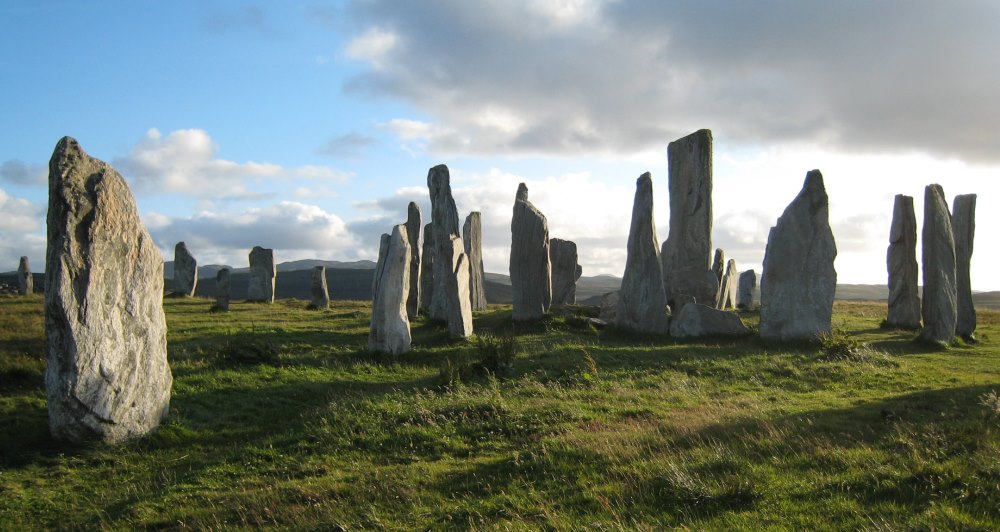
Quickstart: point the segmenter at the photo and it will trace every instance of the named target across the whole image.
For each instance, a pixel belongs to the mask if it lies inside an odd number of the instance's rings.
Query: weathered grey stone
[[[123,177],[109,165],[87,155],[75,140],[65,136],[57,145],[49,164],[49,199],[47,219],[45,322],[48,359],[45,376],[50,429],[55,439],[77,441],[92,439],[116,442],[148,433],[159,425],[168,413],[172,378],[167,359],[166,324],[162,307],[164,277],[162,256],[141,221],[132,196]]]
[[[685,294],[678,294],[674,301],[674,305],[670,308],[674,313],[678,313],[685,305],[698,303],[693,296]]]
[[[744,309],[752,309],[754,301],[754,290],[757,284],[757,276],[755,271],[751,269],[743,272],[739,277],[738,285],[737,304],[737,308]]]
[[[429,223],[424,226],[421,259],[419,291],[419,305],[422,310],[429,313],[434,287],[434,258],[435,252],[433,224]]]
[[[956,333],[957,321],[957,262],[952,221],[942,187],[936,184],[925,187],[924,210],[924,219],[922,233],[923,290],[922,311],[923,326],[921,337],[928,341],[947,344],[951,344]]]
[[[464,244],[461,238],[451,235],[451,242],[453,250],[448,254],[452,259],[452,271],[448,277],[449,281],[445,286],[450,304],[448,309],[449,313],[447,317],[449,332],[452,336],[465,338],[471,335],[473,331],[471,300],[469,293],[470,287],[470,265],[468,257],[464,252]]]
[[[721,280],[718,296],[715,307],[721,310],[734,309],[736,305],[739,272],[738,271],[735,259],[729,259],[723,276]]]
[[[309,306],[310,309],[328,309],[330,301],[325,266],[314,266],[311,275],[311,300]]]
[[[421,251],[419,245],[419,241],[421,226],[421,214],[418,205],[411,201],[408,205],[408,213],[406,227],[410,250],[409,275],[409,289],[407,301],[407,313],[410,320],[416,318],[420,309],[421,287],[420,275],[421,269]]]
[[[668,147],[669,174],[670,216],[669,234],[664,246],[664,276],[667,299],[672,302],[677,294],[686,294],[694,296],[698,302],[713,304],[718,292],[718,278],[711,273],[709,261],[712,257],[711,237],[713,220],[712,199],[712,135],[710,130],[703,129],[670,143]]]
[[[582,269],[578,263],[577,245],[571,241],[553,238],[550,242],[550,258],[552,278],[552,307],[576,303],[576,283],[582,274]]]
[[[721,285],[725,273],[726,263],[726,258],[725,251],[718,247],[715,251],[712,267],[713,274],[716,276],[717,282]],[[715,298],[718,299],[718,294]]]
[[[617,314],[619,295],[619,291],[612,291],[601,296],[599,318],[604,321],[610,323],[617,323]]]
[[[471,212],[466,218],[463,228],[463,235],[464,251],[468,258],[470,267],[470,308],[474,311],[482,311],[487,309],[487,303],[484,283],[485,279],[485,274],[482,256],[482,240],[481,217],[480,212]]]
[[[512,316],[514,320],[525,321],[541,319],[551,305],[552,296],[550,250],[549,236],[546,217],[528,200],[528,191],[525,184],[521,183],[516,194],[511,225],[512,238],[509,270],[512,288],[513,302]]]
[[[433,286],[429,311],[431,319],[448,320],[449,331],[454,335],[467,336],[471,333],[471,317],[466,323],[465,312],[471,308],[468,289],[469,259],[465,255],[459,225],[458,213],[451,193],[449,171],[445,165],[438,165],[429,170],[427,181],[432,206],[431,221],[434,233]],[[465,288],[457,286],[458,281],[456,276],[465,273]],[[457,248],[452,240],[458,240]]]
[[[411,337],[406,305],[408,298],[410,275],[410,247],[406,225],[395,225],[391,234],[382,234],[380,242],[379,257],[373,279],[373,302],[368,347],[370,351],[383,352],[396,355],[408,352],[411,346]]]
[[[33,293],[33,279],[29,264],[28,256],[21,256],[17,272],[18,282],[18,295],[25,295]]]
[[[974,340],[977,321],[976,311],[972,298],[972,294],[970,270],[974,245],[975,225],[976,194],[959,195],[954,198],[952,217],[956,257],[957,313],[956,328],[956,335],[967,340]]]
[[[198,280],[197,269],[197,261],[189,251],[186,246],[185,242],[181,241],[175,245],[174,263],[173,268],[174,294],[186,296],[194,296]]]
[[[712,308],[701,304],[685,304],[674,316],[670,325],[670,334],[675,337],[682,338],[692,338],[714,336],[741,336],[749,334],[749,330],[742,322],[738,315],[734,313]]]
[[[802,190],[788,206],[770,231],[765,253],[761,283],[761,304],[760,333],[763,340],[815,340],[820,334],[830,334],[832,311],[837,275],[834,265],[838,250],[829,224],[828,198],[821,173],[816,169],[807,174]]]
[[[249,278],[247,294],[247,302],[262,302],[273,303],[276,277],[276,266],[272,249],[263,248],[256,245],[249,254]]]
[[[230,268],[222,268],[216,272],[216,299],[213,310],[218,311],[228,311],[230,306],[231,281],[230,278],[231,272]]]
[[[653,214],[653,194],[651,176],[648,172],[640,176],[637,181],[629,236],[627,246],[627,259],[619,296],[617,315],[617,323],[620,327],[644,333],[667,334],[669,330],[668,308],[663,285],[662,268]]]
[[[912,196],[895,195],[893,215],[889,238],[890,242],[887,253],[888,287],[889,288],[887,326],[915,329],[921,326],[921,306],[918,288],[918,268],[916,257],[917,228]]]

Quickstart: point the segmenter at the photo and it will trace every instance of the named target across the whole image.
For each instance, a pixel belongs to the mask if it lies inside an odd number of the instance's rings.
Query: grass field
[[[365,353],[370,304],[337,302],[329,311],[307,311],[303,301],[281,301],[273,306],[235,303],[231,313],[211,315],[209,299],[167,300],[169,356],[175,380],[169,421],[150,437],[115,447],[94,444],[78,447],[53,442],[48,435],[44,383],[42,299],[37,296],[0,299],[0,529],[274,527],[298,529],[662,529],[999,529],[1000,518],[1000,312],[980,312],[979,343],[935,351],[912,342],[913,332],[879,330],[885,304],[837,303],[833,322],[839,334],[825,346],[765,346],[755,339],[680,342],[593,328],[578,317],[594,310],[582,307],[517,330],[509,343],[510,307],[499,307],[475,316],[476,331],[497,333],[471,343],[450,341],[442,327],[422,320],[414,323],[414,351],[394,359]]]

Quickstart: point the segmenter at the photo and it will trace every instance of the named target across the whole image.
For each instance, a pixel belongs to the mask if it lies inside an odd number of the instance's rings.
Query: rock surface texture
[[[314,309],[328,309],[330,301],[325,266],[314,266],[311,273],[311,281],[310,288],[311,298],[309,308]]]
[[[722,281],[725,274],[726,262],[726,258],[725,251],[720,248],[716,248],[712,264],[712,271],[715,276],[718,283],[721,286]],[[718,300],[718,291],[715,299]]]
[[[739,277],[737,299],[737,308],[744,309],[752,309],[754,300],[754,290],[757,284],[757,276],[755,271],[751,269],[743,272]]]
[[[434,282],[434,257],[435,253],[433,224],[429,223],[424,226],[421,256],[419,291],[419,296],[418,300],[420,309],[429,312],[431,301],[433,296]]]
[[[922,312],[923,326],[921,337],[930,342],[951,344],[956,333],[957,321],[957,262],[952,221],[942,187],[936,184],[925,187],[923,230],[922,235],[923,289]]]
[[[382,352],[396,355],[408,352],[411,347],[411,338],[410,327],[407,315],[407,304],[410,276],[410,249],[406,225],[395,225],[391,234],[382,234],[380,242],[379,256],[373,279],[373,302],[368,347],[369,351]]]
[[[658,334],[667,334],[669,330],[668,308],[663,286],[662,269],[653,214],[653,194],[651,176],[648,172],[638,177],[627,246],[627,260],[619,294],[617,317],[617,325],[623,328],[645,333]]]
[[[956,335],[967,340],[974,340],[977,321],[976,311],[972,298],[970,268],[974,245],[975,227],[975,213],[977,196],[973,194],[959,195],[954,198],[952,216],[956,258],[957,313],[956,328]]]
[[[619,295],[619,291],[612,291],[602,295],[600,302],[599,318],[604,321],[610,323],[615,323],[617,320],[617,314]]]
[[[887,322],[887,326],[914,329],[919,328],[921,323],[921,306],[918,288],[918,267],[916,255],[917,228],[913,200],[911,196],[895,195],[887,256],[888,286],[889,290]]]
[[[216,299],[213,310],[218,311],[228,311],[230,307],[231,279],[230,278],[231,272],[230,268],[222,268],[216,272]]]
[[[472,334],[471,308],[469,290],[470,263],[465,253],[460,232],[458,214],[450,187],[450,175],[446,165],[439,165],[429,169],[427,181],[432,206],[431,221],[434,235],[433,286],[429,311],[431,318],[447,321],[449,330],[452,335],[466,337]]]
[[[834,266],[837,248],[829,223],[828,199],[822,175],[817,169],[807,173],[804,185],[797,197],[790,203],[769,233],[765,254],[761,284],[760,334],[763,340],[814,340],[820,335],[830,333],[832,312],[837,276]]]
[[[540,320],[549,309],[552,299],[550,248],[549,236],[546,217],[528,200],[528,191],[525,184],[521,183],[516,194],[511,225],[512,238],[509,271],[512,288],[513,302],[512,318],[517,321]]]
[[[167,359],[166,326],[162,305],[164,279],[162,256],[142,224],[132,196],[122,176],[109,165],[87,155],[75,140],[65,137],[58,142],[49,164],[49,199],[47,221],[45,324],[48,361],[45,375],[50,429],[55,439],[74,441],[94,439],[112,443],[146,434],[158,426],[168,413],[172,381]]]
[[[729,259],[726,266],[725,272],[721,280],[720,287],[716,304],[716,308],[721,310],[734,309],[736,305],[739,274],[735,259]]]
[[[452,302],[447,309],[449,313],[447,318],[449,333],[456,337],[469,337],[473,332],[473,323],[471,301],[469,293],[470,287],[471,270],[468,257],[464,252],[464,243],[461,238],[451,235],[452,252],[448,256],[452,257],[452,268],[449,277],[452,281],[445,285],[448,295],[448,299]]]
[[[578,263],[577,245],[571,241],[552,238],[550,242],[550,258],[552,277],[552,306],[559,306],[576,303],[576,283],[582,274],[582,269]]]
[[[173,271],[174,289],[175,294],[189,297],[194,296],[198,280],[197,269],[197,261],[189,251],[184,241],[180,241],[175,246]]]
[[[272,249],[263,248],[256,245],[249,254],[249,277],[247,295],[247,302],[261,302],[274,303],[276,272],[276,266]]]
[[[710,130],[703,129],[670,143],[668,147],[669,174],[670,217],[669,234],[663,248],[664,252],[663,262],[665,285],[668,300],[672,302],[678,294],[687,294],[695,297],[699,303],[714,304],[718,290],[718,280],[709,268],[712,255],[711,233],[713,221],[712,198],[712,135]]]
[[[741,336],[749,334],[749,330],[743,323],[736,313],[728,312],[697,303],[685,304],[674,316],[670,325],[670,335],[679,338],[692,338],[712,336]]]
[[[410,320],[416,317],[420,309],[421,287],[420,279],[421,265],[421,251],[419,245],[419,240],[421,228],[421,214],[418,205],[411,201],[408,205],[408,212],[406,226],[410,251],[409,274],[409,291],[407,301],[407,313]]]
[[[472,311],[482,311],[487,309],[487,304],[485,288],[485,274],[482,256],[482,239],[481,216],[479,212],[472,212],[467,216],[463,228],[463,237],[464,251],[468,258],[470,267],[470,280],[469,284],[470,304]]]
[[[33,293],[33,279],[28,258],[27,256],[21,256],[19,262],[18,271],[17,269],[18,286],[17,290],[19,295],[25,295]]]

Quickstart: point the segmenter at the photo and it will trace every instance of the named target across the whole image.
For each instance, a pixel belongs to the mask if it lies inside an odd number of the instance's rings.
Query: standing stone
[[[582,269],[578,263],[577,245],[571,241],[553,238],[550,242],[550,256],[552,283],[552,306],[559,306],[576,303],[576,290],[577,282],[582,274]]]
[[[18,294],[21,295],[33,294],[33,279],[27,255],[20,257],[19,266],[17,271],[18,279]]]
[[[261,302],[274,303],[274,297],[276,274],[276,265],[274,261],[273,250],[256,246],[249,253],[249,281],[247,295],[247,302]]]
[[[725,273],[726,263],[726,258],[725,251],[720,248],[716,248],[712,266],[712,270],[719,284],[721,285]]]
[[[230,268],[222,268],[216,272],[216,301],[213,310],[218,311],[228,311],[230,304],[231,283],[230,278],[231,272]]]
[[[953,205],[953,224],[956,258],[957,315],[956,328],[956,335],[968,341],[973,341],[977,323],[976,311],[972,298],[970,270],[974,244],[975,224],[976,194],[956,195]]]
[[[429,170],[427,181],[432,206],[431,221],[434,235],[433,286],[429,311],[431,318],[448,321],[449,331],[454,335],[465,337],[472,333],[471,309],[469,290],[469,260],[465,253],[460,231],[457,210],[451,193],[449,171],[445,165],[438,165]],[[464,280],[460,280],[458,276],[463,276]]]
[[[381,235],[379,257],[373,279],[373,304],[368,347],[370,351],[383,352],[396,355],[408,352],[411,346],[410,326],[407,316],[407,307],[410,277],[410,247],[406,225],[395,225],[391,235],[385,234]]]
[[[957,269],[955,243],[952,222],[942,187],[936,184],[925,187],[924,210],[924,220],[922,232],[923,291],[922,312],[923,326],[921,337],[930,342],[951,344],[956,333],[957,321]]]
[[[186,246],[185,242],[181,241],[176,244],[175,249],[173,270],[174,288],[174,294],[191,297],[194,296],[198,280],[197,271],[197,261],[189,251]]]
[[[550,246],[546,217],[528,200],[528,189],[524,183],[520,183],[515,200],[511,225],[512,238],[509,270],[513,295],[513,319],[519,321],[539,320],[548,311],[552,300],[551,267],[549,250]]]
[[[812,169],[807,175],[802,190],[788,206],[770,231],[765,253],[761,283],[760,335],[763,340],[815,340],[819,335],[830,333],[833,303],[837,277],[834,263],[837,253],[835,239],[829,224],[828,198],[821,172]]]
[[[670,219],[668,238],[663,246],[664,253],[663,264],[666,294],[669,301],[673,301],[678,294],[687,294],[695,297],[698,303],[714,304],[718,291],[718,279],[709,268],[712,253],[711,236],[713,220],[712,203],[712,135],[710,130],[703,129],[670,143],[668,147],[669,173]]]
[[[463,235],[464,251],[469,260],[470,268],[470,303],[472,311],[482,311],[487,309],[487,303],[484,283],[485,279],[485,274],[482,256],[482,242],[481,213],[472,211],[466,218],[463,228]]]
[[[721,280],[718,298],[716,302],[716,308],[720,310],[732,309],[736,307],[737,292],[738,284],[738,273],[736,261],[733,259],[729,259],[725,272]]]
[[[889,287],[887,325],[893,327],[916,329],[920,327],[921,319],[921,306],[918,288],[918,268],[916,257],[917,228],[912,197],[899,194],[895,196],[892,222],[890,232],[890,242],[887,253],[888,289]]]
[[[321,265],[313,267],[311,277],[311,300],[309,306],[310,309],[328,309],[330,301],[326,276],[326,267]]]
[[[434,287],[434,272],[435,254],[434,233],[432,224],[429,223],[424,226],[420,270],[419,295],[418,300],[420,309],[429,313]]]
[[[612,291],[602,295],[600,302],[599,318],[604,321],[609,323],[613,323],[617,322],[617,315],[619,296],[619,291]]]
[[[45,324],[48,359],[45,377],[51,433],[55,439],[74,441],[96,439],[111,443],[143,435],[156,428],[168,413],[172,380],[167,358],[166,325],[162,305],[164,277],[162,256],[142,224],[132,196],[123,177],[109,165],[87,155],[73,138],[65,137],[58,142],[49,164],[49,199],[47,221]]]
[[[754,300],[753,292],[757,284],[757,276],[754,270],[750,269],[740,274],[738,283],[737,308],[742,309],[752,309]]]
[[[420,284],[421,256],[418,239],[420,235],[421,225],[421,214],[419,208],[415,202],[409,202],[406,226],[410,250],[409,273],[409,291],[407,301],[407,313],[410,320],[416,318],[420,308],[421,288]]]
[[[669,330],[668,308],[663,285],[662,268],[653,214],[653,196],[651,174],[647,172],[640,176],[637,181],[629,236],[627,246],[627,259],[618,299],[617,323],[620,327],[644,333],[667,334]]]

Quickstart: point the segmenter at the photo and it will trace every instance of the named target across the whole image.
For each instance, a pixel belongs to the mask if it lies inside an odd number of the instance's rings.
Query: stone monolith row
[[[923,291],[922,308],[923,329],[920,336],[927,341],[946,344],[951,344],[955,336],[957,323],[957,272],[955,242],[951,215],[941,185],[933,184],[925,188],[923,229],[922,234]]]
[[[410,277],[410,245],[405,225],[395,225],[391,235],[385,233],[381,237],[378,262],[374,273],[372,290],[373,296],[372,313],[368,346],[369,351],[383,352],[396,355],[408,352],[411,346],[410,326],[407,315],[407,305]]]
[[[463,237],[464,251],[468,258],[470,266],[470,308],[475,312],[487,310],[487,303],[485,289],[485,274],[482,255],[482,239],[481,216],[480,212],[471,212],[467,217],[463,226]]]
[[[424,226],[421,256],[419,290],[418,301],[420,309],[429,312],[434,289],[434,271],[435,255],[434,232],[432,223],[429,223]]]
[[[539,320],[549,309],[552,298],[550,244],[546,218],[528,199],[528,191],[525,184],[521,183],[516,194],[511,225],[512,236],[509,271],[512,288],[513,302],[512,316],[515,321]]]
[[[420,279],[421,265],[421,253],[419,245],[419,240],[421,228],[421,214],[418,205],[414,202],[409,202],[408,207],[406,226],[410,250],[409,273],[409,289],[407,301],[407,313],[410,320],[416,317],[420,309],[421,287]]]
[[[729,259],[726,266],[725,272],[721,279],[720,286],[716,303],[715,308],[722,310],[732,309],[736,307],[737,301],[738,278],[739,274],[735,259]]]
[[[576,290],[577,282],[582,274],[582,269],[578,262],[577,245],[571,241],[553,238],[550,242],[550,257],[552,284],[552,307],[576,303]]]
[[[311,309],[328,309],[330,301],[325,266],[319,265],[313,267],[311,274],[311,280],[310,287],[311,299],[308,307]]]
[[[662,334],[669,334],[669,319],[667,313],[667,303],[663,286],[662,269],[653,214],[653,194],[651,176],[648,172],[640,176],[637,181],[629,235],[628,239],[626,265],[620,289],[616,317],[618,326],[643,333]]]
[[[182,240],[175,245],[174,261],[173,268],[174,294],[190,297],[194,296],[198,280],[197,267],[197,261],[189,251],[185,243]]]
[[[162,306],[164,277],[162,256],[141,221],[132,196],[123,177],[108,164],[88,156],[74,139],[65,136],[56,146],[49,164],[49,197],[47,223],[45,325],[48,360],[45,375],[50,430],[56,439],[75,441],[95,439],[113,443],[145,434],[158,426],[168,413],[172,380],[167,358],[166,325]]]
[[[834,264],[837,253],[836,243],[829,223],[828,199],[821,172],[812,169],[807,175],[802,189],[770,230],[765,253],[761,283],[760,335],[763,340],[815,340],[820,334],[830,334],[832,311],[837,275]]]
[[[754,290],[757,284],[757,276],[755,271],[751,269],[743,272],[739,277],[738,285],[737,304],[737,308],[744,309],[752,309],[754,300]]]
[[[464,245],[461,237],[457,209],[451,192],[449,171],[445,165],[438,165],[429,170],[427,180],[432,209],[431,216],[434,249],[433,268],[433,286],[429,311],[431,318],[447,321],[449,330],[452,335],[466,337],[472,334],[472,323],[469,290],[470,262],[464,251]]]
[[[228,311],[230,307],[231,281],[230,279],[231,273],[230,268],[222,268],[216,272],[216,298],[213,310],[218,311]]]
[[[30,268],[29,261],[27,256],[21,256],[19,262],[17,273],[18,283],[18,295],[25,295],[33,293],[33,277]]]
[[[249,252],[249,276],[247,294],[247,302],[262,302],[273,303],[275,295],[276,265],[274,259],[273,250],[256,246]]]
[[[974,340],[977,321],[976,311],[972,298],[970,268],[974,245],[975,225],[976,194],[959,195],[954,198],[952,215],[956,258],[957,312],[956,329],[956,335],[968,341]]]
[[[912,197],[900,194],[895,196],[887,256],[888,284],[888,310],[886,324],[891,327],[918,329],[921,323],[921,306],[918,288],[918,265],[916,259],[916,251],[917,229],[913,201]]]

